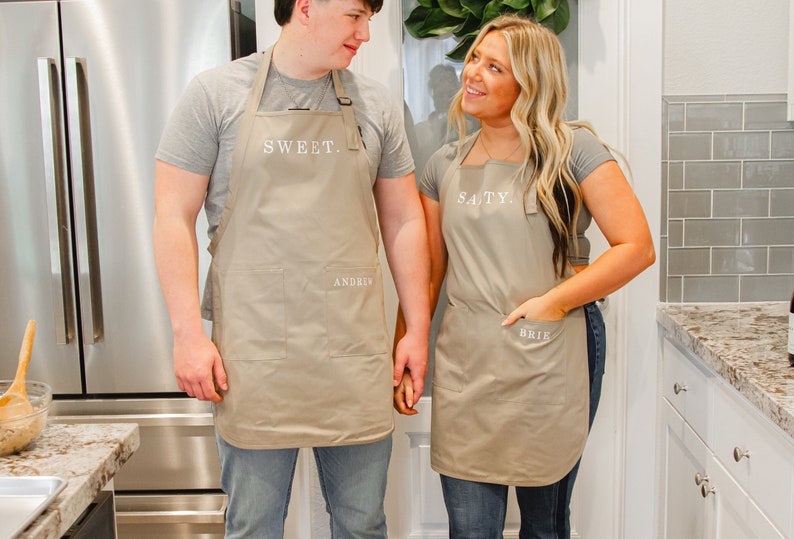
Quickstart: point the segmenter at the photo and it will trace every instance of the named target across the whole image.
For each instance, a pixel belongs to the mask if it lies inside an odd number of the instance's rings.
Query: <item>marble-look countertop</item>
[[[48,424],[37,439],[27,448],[16,454],[0,458],[0,476],[57,476],[67,481],[66,486],[39,517],[21,534],[20,539],[60,538],[88,506],[139,446],[140,440],[137,424]]]
[[[666,331],[669,337],[704,360],[716,373],[722,377],[784,431],[794,438],[794,367],[789,366],[787,355],[788,315],[789,302],[765,302],[761,303],[715,303],[661,304],[657,306],[657,321]]]

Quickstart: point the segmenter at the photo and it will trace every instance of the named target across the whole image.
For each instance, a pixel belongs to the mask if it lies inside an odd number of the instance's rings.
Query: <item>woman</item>
[[[442,147],[429,161],[420,184],[431,249],[431,305],[436,304],[441,283],[446,275],[448,303],[436,345],[431,432],[431,464],[440,475],[452,538],[502,538],[508,486],[515,486],[521,515],[520,539],[569,537],[569,500],[578,465],[599,399],[605,352],[603,318],[594,302],[619,289],[655,261],[652,240],[644,213],[611,153],[587,124],[562,120],[567,95],[566,62],[557,36],[542,26],[517,16],[502,16],[485,25],[466,56],[461,88],[450,106],[450,116],[458,127],[461,142]],[[583,234],[593,217],[611,247],[589,265],[589,245]],[[400,413],[415,414],[409,377],[395,389],[395,406]],[[466,137],[464,113],[481,121],[481,130]]]

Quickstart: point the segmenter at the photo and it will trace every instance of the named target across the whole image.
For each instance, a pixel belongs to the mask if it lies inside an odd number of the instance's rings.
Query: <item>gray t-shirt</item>
[[[232,156],[239,126],[258,65],[262,53],[253,54],[199,74],[191,82],[176,106],[163,132],[155,158],[194,173],[211,176],[205,203],[209,237],[213,235],[219,223],[228,190]],[[347,70],[342,70],[340,76],[345,95],[351,98],[355,115],[366,149],[372,183],[377,178],[398,178],[413,172],[414,166],[404,128],[402,108],[389,98],[389,90],[376,82]],[[315,108],[325,86],[326,78],[306,81],[281,76],[288,89],[282,85],[271,65],[259,111],[279,111],[294,107],[290,94],[300,106]],[[340,109],[332,83],[326,92],[318,109],[335,111]]]
[[[580,184],[594,170],[600,165],[615,158],[609,151],[589,130],[582,128],[575,128],[571,159],[571,169],[576,180]],[[438,201],[440,186],[443,176],[457,155],[458,143],[454,142],[441,147],[429,160],[419,183],[419,190],[431,199]],[[590,243],[584,234],[591,222],[592,218],[588,208],[583,205],[577,222],[576,245],[572,244],[569,250],[570,261],[571,265],[585,265],[589,263]]]

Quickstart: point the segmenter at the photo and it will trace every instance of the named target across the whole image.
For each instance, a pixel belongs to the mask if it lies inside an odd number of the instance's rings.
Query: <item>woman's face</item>
[[[464,67],[461,78],[463,90],[462,107],[464,112],[484,122],[497,125],[504,122],[510,122],[510,112],[520,92],[520,88],[513,74],[506,40],[500,31],[492,31],[486,35],[473,52],[469,61]]]

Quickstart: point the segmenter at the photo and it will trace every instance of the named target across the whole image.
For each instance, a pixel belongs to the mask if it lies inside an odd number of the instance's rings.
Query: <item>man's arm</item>
[[[174,337],[174,371],[180,390],[200,400],[221,401],[222,397],[216,390],[227,390],[227,380],[220,356],[214,344],[206,337],[202,324],[198,291],[198,247],[195,229],[196,219],[206,196],[209,177],[189,172],[157,159],[155,167],[155,217],[153,231],[155,261],[160,282],[170,315]]]
[[[405,334],[394,347],[394,385],[401,383],[406,367],[410,372],[415,403],[422,394],[427,370],[430,317],[428,292],[429,288],[429,265],[427,235],[424,216],[416,187],[414,173],[398,178],[377,178],[374,193],[386,255],[395,284],[406,329]]]

